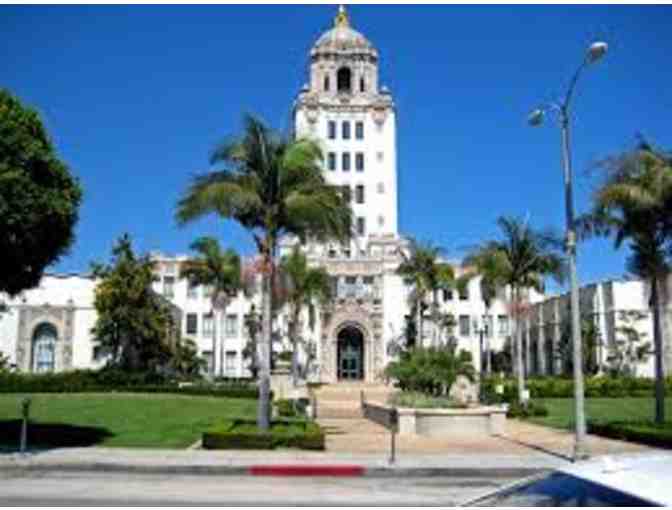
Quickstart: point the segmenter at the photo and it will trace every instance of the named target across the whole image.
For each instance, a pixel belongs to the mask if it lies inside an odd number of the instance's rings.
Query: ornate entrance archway
[[[337,377],[339,381],[360,380],[364,380],[365,361],[364,336],[361,330],[354,326],[350,325],[340,330],[337,337]]]

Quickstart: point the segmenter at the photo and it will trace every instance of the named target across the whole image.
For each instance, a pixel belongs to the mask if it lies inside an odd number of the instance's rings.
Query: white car
[[[649,453],[644,454],[621,456],[604,456],[570,465],[552,472],[525,479],[469,502],[463,506],[489,507],[588,506],[672,506],[672,453]]]

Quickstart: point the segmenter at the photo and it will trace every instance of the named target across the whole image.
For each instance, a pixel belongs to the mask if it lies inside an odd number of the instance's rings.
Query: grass
[[[256,400],[162,394],[91,393],[87,394],[32,394],[31,421],[42,426],[42,437],[49,436],[45,441],[45,446],[59,446],[59,436],[68,435],[63,433],[64,424],[69,429],[75,428],[76,438],[81,438],[81,446],[95,445],[109,447],[185,448],[197,441],[205,430],[222,419],[255,417]],[[20,416],[20,403],[24,395],[3,393],[0,397],[0,445],[14,447],[17,443],[16,425]],[[74,444],[67,442],[66,446],[77,446],[77,439]]]
[[[654,416],[654,409],[655,401],[651,398],[590,398],[586,399],[586,414],[587,420],[597,423],[604,423],[618,421],[652,421]],[[570,429],[573,427],[574,405],[574,399],[538,399],[545,404],[549,412],[548,416],[529,418],[531,422],[556,428]],[[669,421],[672,417],[672,398],[668,397],[666,401],[666,415]]]

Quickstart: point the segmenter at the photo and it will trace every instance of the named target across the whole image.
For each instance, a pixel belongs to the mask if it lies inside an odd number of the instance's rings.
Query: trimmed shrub
[[[446,409],[467,408],[468,406],[457,402],[447,397],[432,397],[419,392],[400,392],[390,396],[388,403],[394,407],[411,408],[442,408]]]
[[[325,434],[316,422],[301,420],[292,421],[286,420],[278,420],[273,422],[269,432],[260,432],[257,428],[255,422],[250,420],[229,420],[217,424],[204,433],[202,439],[203,447],[207,449],[274,449],[279,447],[309,450],[325,450]]]
[[[295,407],[294,401],[289,399],[280,399],[274,402],[274,406],[276,407],[278,416],[283,417],[295,417],[299,415]]]
[[[533,417],[541,417],[546,416],[549,414],[548,410],[544,404],[539,402],[529,401],[525,406],[518,401],[514,401],[509,406],[507,413],[507,418],[519,418],[523,419]]]
[[[672,422],[667,422],[662,425],[644,421],[634,422],[614,422],[602,423],[589,421],[588,426],[588,432],[594,434],[610,438],[635,442],[657,447],[666,448],[672,448]]]
[[[132,373],[115,370],[103,369],[105,370],[77,370],[59,373],[39,374],[11,373],[0,373],[0,393],[77,393],[92,392],[103,393],[110,392],[165,393],[201,396],[210,396],[234,398],[248,398],[255,399],[259,396],[257,388],[253,385],[243,383],[207,384],[199,381],[189,385],[182,386],[176,381],[171,381],[163,375],[154,373]]]

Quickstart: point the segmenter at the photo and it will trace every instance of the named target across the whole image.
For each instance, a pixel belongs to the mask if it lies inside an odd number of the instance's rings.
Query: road
[[[81,473],[25,472],[0,473],[0,506],[189,506],[308,505],[369,506],[376,505],[411,506],[428,505],[453,506],[494,489],[512,480],[503,479],[430,477],[426,478],[330,478],[324,477],[306,478],[194,475],[163,475],[85,472]]]

